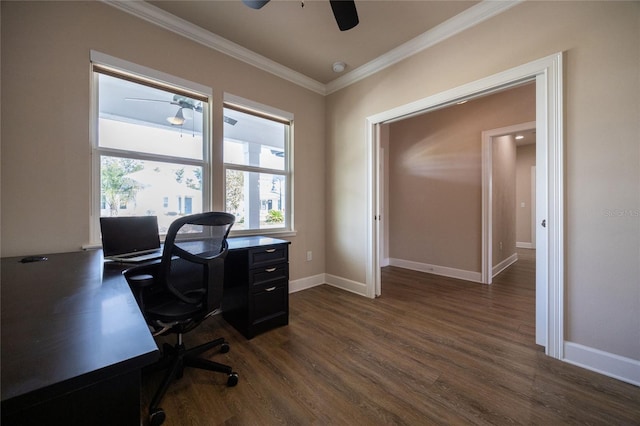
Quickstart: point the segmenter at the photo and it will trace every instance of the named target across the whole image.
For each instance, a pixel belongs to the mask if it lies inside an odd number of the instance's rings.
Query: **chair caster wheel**
[[[230,351],[230,347],[228,343],[224,342],[226,343],[222,343],[220,347],[220,353],[228,353]]]
[[[165,413],[162,408],[157,408],[150,413],[149,418],[149,422],[150,426],[158,426],[160,425],[165,421],[166,417]]]
[[[235,372],[233,372],[229,374],[227,382],[227,386],[229,387],[233,387],[237,385],[239,378],[238,374]]]

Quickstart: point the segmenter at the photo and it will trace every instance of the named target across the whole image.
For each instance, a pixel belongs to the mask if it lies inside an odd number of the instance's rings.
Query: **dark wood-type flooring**
[[[226,354],[211,353],[211,359],[231,364],[240,376],[239,385],[227,389],[225,375],[188,369],[183,378],[173,384],[162,404],[167,416],[166,425],[428,425],[432,424],[473,425],[535,424],[540,425],[640,425],[640,388],[545,356],[542,348],[535,345],[535,304],[534,263],[531,251],[520,250],[520,261],[495,278],[493,285],[489,286],[391,267],[384,267],[382,297],[372,300],[325,285],[290,294],[290,324],[247,341],[218,315],[184,338],[188,347],[222,335],[230,341],[231,351]],[[147,404],[159,376],[144,377],[142,402]]]

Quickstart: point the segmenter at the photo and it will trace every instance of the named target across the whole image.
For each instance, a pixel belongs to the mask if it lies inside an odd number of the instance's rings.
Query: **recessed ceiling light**
[[[466,103],[469,101],[467,100],[460,100],[462,101],[458,101],[457,104],[457,105],[461,105]]]
[[[515,138],[516,140],[520,140],[524,139],[524,136],[522,135],[516,135]]]

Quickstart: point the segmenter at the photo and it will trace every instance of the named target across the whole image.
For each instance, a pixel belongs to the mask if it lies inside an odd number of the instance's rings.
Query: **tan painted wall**
[[[222,100],[224,91],[295,114],[295,169],[305,171],[295,175],[295,224],[298,235],[290,238],[291,279],[324,273],[324,246],[325,172],[324,167],[325,99],[321,96],[101,3],[93,2],[2,2],[2,183],[2,256],[77,250],[88,242],[91,188],[91,151],[89,139],[90,73],[90,49],[214,88],[213,114],[214,158],[213,190],[214,208],[222,209]],[[306,250],[313,250],[313,261],[306,262]]]
[[[531,167],[536,165],[536,144],[527,144],[529,145],[518,146],[516,152],[516,242],[523,243],[532,243],[532,212],[532,196]],[[524,208],[520,205],[524,202]]]
[[[565,340],[635,359],[640,359],[640,225],[637,213],[640,209],[640,61],[640,2],[525,2],[495,17],[328,97],[327,114],[327,199],[331,200],[327,209],[327,273],[364,283],[366,275],[367,156],[365,120],[368,116],[474,81],[557,52],[566,52],[564,65],[565,207]]]
[[[481,273],[482,222],[481,153],[483,131],[535,120],[535,85],[528,85],[471,101],[465,104],[450,107],[389,124],[389,211],[388,216],[390,257],[399,259]],[[494,240],[504,234],[503,226],[514,226],[503,222],[504,211],[496,212]],[[502,185],[496,185],[496,203],[502,203],[501,192]],[[493,258],[496,264],[503,259],[504,249],[499,256],[494,253]],[[507,210],[512,211],[514,206],[509,205]],[[496,165],[501,164],[496,156]]]
[[[515,207],[515,197],[516,193],[515,182],[516,150],[514,137],[510,135],[493,138],[492,145],[492,230],[492,267],[507,259],[515,253],[516,212]]]

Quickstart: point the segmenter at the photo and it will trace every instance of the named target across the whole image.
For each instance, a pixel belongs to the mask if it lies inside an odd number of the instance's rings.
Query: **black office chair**
[[[162,258],[154,263],[142,265],[126,270],[124,274],[134,294],[144,316],[154,335],[177,334],[177,343],[173,346],[165,344],[163,348],[163,356],[155,368],[167,368],[166,374],[150,405],[149,420],[151,425],[161,425],[165,419],[165,414],[159,405],[171,382],[182,377],[184,367],[193,367],[228,374],[227,386],[236,386],[239,376],[231,367],[198,357],[201,353],[220,345],[220,353],[229,352],[229,346],[223,337],[187,350],[182,341],[183,334],[195,328],[204,320],[219,311],[222,298],[224,274],[224,262],[228,249],[226,239],[235,219],[233,215],[221,212],[209,212],[178,218],[170,226],[165,240]]]

